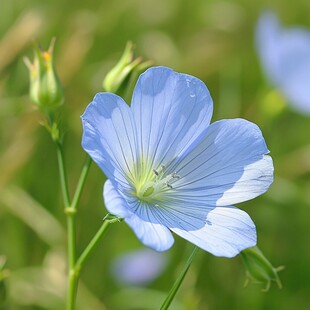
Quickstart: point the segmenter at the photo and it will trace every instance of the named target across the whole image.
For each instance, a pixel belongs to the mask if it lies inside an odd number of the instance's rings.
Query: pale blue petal
[[[269,187],[273,180],[273,164],[271,158],[264,154],[269,153],[260,129],[254,124],[242,119],[232,119],[219,121],[214,123],[209,126],[204,138],[198,146],[189,154],[185,158],[181,158],[175,168],[176,173],[181,177],[173,185],[173,190],[167,191],[166,198],[177,205],[183,202],[190,202],[210,206],[224,206],[242,202],[253,198],[265,192]]]
[[[309,82],[310,78],[310,30],[299,27],[291,27],[286,29],[281,26],[275,14],[268,11],[261,16],[258,22],[256,34],[257,47],[263,68],[272,84],[279,88],[286,97],[289,102],[299,111],[305,113],[310,113],[310,86]]]
[[[211,124],[207,129],[205,138],[187,155],[176,160],[175,169],[176,173],[181,178],[172,183],[172,188],[163,193],[157,201],[155,196],[152,204],[140,202],[135,198],[128,200],[128,207],[143,220],[163,225],[172,229],[176,228],[187,231],[202,229],[205,225],[209,212],[217,206],[227,206],[254,198],[267,190],[273,180],[273,165],[271,157],[267,156],[268,150],[260,130],[255,124],[242,119],[224,120]]]
[[[206,224],[202,227],[196,230],[192,230],[188,231],[180,228],[172,228],[170,229],[183,238],[216,256],[233,257],[243,250],[256,244],[256,231],[254,223],[248,215],[243,211],[232,206],[226,207],[218,207],[210,211],[206,219]]]
[[[82,145],[85,150],[109,178],[114,180],[128,188],[128,182],[134,173],[133,168],[137,157],[136,150],[136,140],[135,127],[132,121],[131,112],[127,104],[119,97],[113,94],[107,93],[98,93],[95,97],[93,101],[89,104],[82,116],[83,130]]]
[[[132,212],[136,214],[145,221],[163,225],[170,228],[175,227],[187,230],[195,230],[204,226],[206,218],[210,210],[214,209],[214,206],[209,206],[198,202],[199,195],[198,193],[196,201],[193,199],[188,200],[175,198],[169,199],[163,199],[153,204],[145,203],[136,199],[132,199],[129,203],[129,207]]]
[[[120,195],[115,188],[110,180],[108,178],[104,184],[103,192],[103,196],[106,209],[111,213],[115,215],[119,216],[125,219],[131,216],[133,214],[129,211],[127,207],[126,201]]]
[[[104,198],[106,207],[108,211],[115,215],[119,216],[124,217],[125,222],[130,226],[135,233],[138,238],[143,244],[152,248],[158,251],[164,251],[169,249],[173,245],[174,241],[173,237],[169,229],[162,225],[163,224],[148,222],[143,220],[135,214],[131,212],[128,208],[127,202],[125,200],[118,192],[112,184],[110,180],[106,180],[104,187]]]
[[[256,234],[255,225],[247,214],[243,211],[231,206],[221,207],[214,207],[205,205],[202,198],[199,204],[199,192],[195,200],[184,201],[178,201],[178,199],[164,202],[159,205],[154,205],[136,202],[136,212],[145,220],[155,223],[160,223],[167,227],[180,236],[207,251],[217,256],[233,257],[246,248],[256,245]]]
[[[137,140],[139,152],[142,159],[149,159],[151,162],[149,169],[156,169],[162,164],[166,166],[178,155],[182,154],[187,148],[192,146],[197,137],[208,127],[212,115],[213,105],[209,91],[203,82],[193,76],[177,73],[168,68],[162,67],[155,67],[149,69],[140,76],[135,89],[132,101],[132,108],[135,121],[137,125]]]

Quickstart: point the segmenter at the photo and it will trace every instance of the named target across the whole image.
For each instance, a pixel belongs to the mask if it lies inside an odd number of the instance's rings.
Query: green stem
[[[67,309],[72,310],[74,309],[79,277],[80,272],[85,262],[89,256],[99,243],[101,239],[106,233],[111,224],[113,223],[122,221],[122,218],[121,218],[108,214],[104,219],[104,221],[99,229],[95,235],[86,247],[85,249],[77,260],[74,266],[70,271],[69,276],[69,280],[68,305]]]
[[[104,221],[99,229],[95,235],[84,250],[78,259],[76,263],[75,268],[76,270],[80,270],[83,267],[84,263],[87,259],[91,253],[98,244],[101,238],[104,236],[111,224],[122,221],[122,218],[118,217],[108,214],[104,219]]]
[[[81,172],[81,174],[77,185],[76,190],[73,197],[71,205],[71,208],[75,210],[79,202],[83,188],[84,188],[85,183],[89,170],[92,160],[89,156],[87,156]]]
[[[78,275],[75,271],[76,255],[76,208],[80,199],[81,195],[91,163],[90,157],[88,156],[83,166],[82,170],[76,189],[72,202],[70,202],[70,197],[68,187],[67,177],[66,173],[63,149],[62,144],[60,140],[56,134],[56,140],[52,137],[56,144],[57,148],[57,156],[59,169],[60,181],[65,211],[67,218],[67,231],[68,253],[68,292],[67,309],[71,310],[75,309],[76,294],[77,292]],[[58,126],[54,123],[55,129]]]
[[[76,272],[75,263],[76,265],[76,208],[79,202],[81,195],[82,191],[84,187],[91,163],[91,159],[88,155],[83,166],[79,180],[77,185],[73,199],[71,203],[68,208],[66,208],[67,221],[68,235],[68,262],[69,266],[68,285],[67,310],[74,310],[76,301],[77,290],[79,277],[79,272]]]
[[[73,269],[69,268],[68,278],[68,282],[67,301],[67,310],[74,310],[75,308],[77,291],[78,281],[78,274],[76,274],[74,268]]]
[[[70,199],[68,187],[66,174],[65,169],[64,158],[62,144],[60,141],[56,141],[57,151],[57,155],[59,170],[60,177],[60,181],[63,198],[65,208],[69,208],[70,206]]]
[[[66,173],[64,161],[64,157],[62,145],[61,141],[56,140],[58,165],[59,167],[60,182],[62,193],[64,203],[65,213],[67,217],[67,232],[68,254],[68,291],[67,310],[73,310],[75,307],[75,299],[77,286],[70,285],[76,282],[75,280],[73,283],[72,279],[74,276],[73,272],[75,263],[76,255],[76,223],[75,216],[76,210],[71,208],[70,198],[69,193]]]
[[[68,257],[69,269],[72,269],[74,267],[76,254],[76,247],[75,234],[76,230],[75,217],[75,210],[71,208],[69,192],[68,187],[65,167],[64,160],[63,150],[62,145],[60,141],[56,141],[57,149],[57,155],[59,168],[60,180],[63,197],[65,210],[65,214],[67,215],[67,227],[68,249]]]
[[[176,280],[171,289],[168,295],[162,305],[159,309],[161,310],[165,310],[168,309],[183,281],[187,273],[195,255],[197,252],[199,248],[195,246],[182,271]]]
[[[76,258],[76,209],[80,199],[82,191],[84,187],[92,160],[88,155],[85,161],[81,173],[72,201],[70,203],[70,197],[65,166],[63,149],[61,141],[59,138],[59,131],[56,123],[52,123],[52,127],[49,127],[52,138],[55,142],[57,147],[57,155],[59,170],[60,182],[67,221],[68,263],[68,281],[67,304],[67,310],[74,310],[75,308],[78,283],[80,271],[85,262],[104,234],[105,234],[111,223],[114,223],[121,220],[121,218],[109,215],[106,216],[102,225],[81,255],[77,261]]]

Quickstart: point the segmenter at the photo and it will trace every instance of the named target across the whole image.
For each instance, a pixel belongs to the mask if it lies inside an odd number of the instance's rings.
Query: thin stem
[[[52,140],[55,142],[57,149],[57,156],[59,171],[61,189],[63,198],[64,208],[67,219],[68,267],[68,281],[67,304],[67,310],[74,310],[75,308],[77,290],[79,273],[75,267],[76,263],[76,209],[80,199],[82,191],[84,187],[91,163],[91,158],[87,156],[80,175],[72,201],[71,201],[68,187],[67,176],[65,166],[63,147],[60,136],[58,124],[54,120],[54,115],[48,115],[48,122],[46,126],[51,135]]]
[[[79,275],[75,273],[75,270],[70,268],[69,270],[68,279],[68,283],[67,302],[67,310],[73,310],[75,309],[76,299],[77,292],[78,280]]]
[[[65,209],[65,213],[67,216],[67,227],[68,249],[68,255],[69,269],[72,269],[74,267],[76,254],[76,247],[75,234],[76,230],[75,217],[75,210],[72,210],[70,203],[70,199],[65,168],[63,150],[62,145],[60,141],[56,141],[57,149],[57,155],[59,168],[60,180],[63,197]]]
[[[67,229],[68,263],[68,293],[67,310],[73,310],[75,306],[76,286],[75,287],[71,285],[72,281],[70,279],[74,276],[72,272],[75,264],[76,254],[76,226],[75,215],[76,211],[71,208],[70,197],[68,186],[67,177],[65,166],[64,156],[62,143],[59,137],[59,133],[57,124],[50,119],[51,124],[51,131],[50,131],[52,138],[55,142],[57,149],[57,157],[59,170],[60,182],[62,193],[65,213],[67,217]],[[56,133],[56,135],[53,134]]]
[[[68,287],[68,291],[67,310],[74,310],[76,301],[77,290],[79,277],[79,272],[77,272],[75,267],[76,261],[76,219],[76,208],[80,199],[81,195],[89,170],[91,163],[91,159],[88,155],[83,166],[81,173],[75,192],[72,202],[66,210],[67,217],[68,237],[68,260],[69,264]]]
[[[76,190],[73,197],[71,205],[71,208],[75,210],[78,204],[79,200],[81,196],[82,191],[84,187],[85,183],[89,170],[92,160],[89,156],[87,156],[83,166],[79,180],[77,185]]]
[[[99,229],[77,260],[75,267],[75,269],[79,270],[83,267],[84,263],[87,259],[91,253],[98,244],[101,239],[105,234],[110,226],[110,224],[117,222],[120,222],[122,219],[118,217],[114,217],[113,219],[109,219],[108,216],[110,215],[107,215],[104,220],[104,221]]]
[[[72,285],[77,282],[72,280],[75,276],[73,271],[75,263],[76,255],[76,219],[75,221],[76,210],[71,208],[70,198],[69,193],[66,173],[64,161],[64,157],[62,145],[61,141],[57,140],[55,141],[57,148],[57,156],[59,169],[60,181],[65,210],[65,213],[67,217],[67,232],[68,254],[68,291],[67,310],[73,310],[75,307],[75,300],[77,285]]]
[[[57,148],[57,156],[59,169],[60,181],[65,211],[67,218],[67,231],[68,253],[68,281],[67,304],[67,310],[74,310],[75,308],[78,283],[80,271],[85,262],[90,254],[97,245],[102,237],[106,232],[110,224],[122,219],[111,215],[106,216],[102,225],[81,255],[77,261],[76,258],[76,209],[80,199],[92,161],[88,155],[85,161],[81,173],[72,201],[70,203],[70,196],[68,188],[67,177],[65,167],[63,148],[61,140],[59,138],[59,133],[57,125],[50,120],[52,126],[49,127],[52,138],[56,144]]]
[[[195,246],[185,265],[184,266],[182,271],[176,280],[161,307],[158,309],[163,310],[164,310],[168,309],[183,281],[187,273],[195,255],[198,251],[199,248]]]
[[[70,206],[70,199],[67,181],[67,178],[65,170],[64,158],[62,145],[60,141],[56,141],[57,151],[57,155],[59,170],[61,187],[63,198],[65,208],[69,208]]]
[[[80,272],[85,262],[89,256],[99,243],[101,239],[106,233],[111,224],[113,223],[122,221],[122,218],[118,217],[108,214],[104,219],[104,221],[99,229],[95,235],[80,256],[77,260],[74,266],[70,271],[69,278],[68,306],[67,309],[72,310],[74,309],[79,277]]]

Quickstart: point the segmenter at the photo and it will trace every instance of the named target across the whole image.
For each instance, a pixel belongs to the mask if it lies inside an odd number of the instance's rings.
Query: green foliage
[[[10,271],[5,280],[6,302],[10,309],[63,309],[66,284],[66,250],[65,225],[54,144],[46,131],[39,123],[44,121],[43,116],[33,108],[28,95],[28,73],[22,61],[23,56],[32,57],[32,39],[46,47],[54,36],[58,39],[54,57],[55,66],[64,87],[65,100],[59,122],[65,130],[64,151],[68,173],[69,192],[73,194],[85,156],[80,144],[82,134],[80,116],[96,92],[102,91],[102,80],[118,61],[128,39],[135,43],[137,54],[157,65],[166,65],[177,71],[194,75],[205,81],[213,97],[215,109],[215,119],[242,117],[258,124],[262,129],[275,164],[275,180],[270,190],[263,196],[238,206],[249,213],[257,225],[260,248],[274,265],[285,265],[285,269],[281,274],[282,290],[273,285],[267,293],[262,293],[259,286],[253,285],[243,288],[245,273],[240,258],[230,260],[213,257],[201,251],[194,261],[170,309],[282,309],[309,309],[310,273],[309,223],[310,185],[310,119],[292,111],[283,97],[264,80],[254,48],[254,31],[255,23],[265,3],[276,9],[286,25],[299,24],[310,27],[308,16],[310,2],[302,0],[291,2],[277,0],[257,2],[241,0],[233,1],[138,0],[92,1],[26,1],[14,0],[1,2],[0,19],[0,192],[0,253],[6,257],[5,269]],[[143,309],[141,303],[150,309],[163,301],[186,258],[183,254],[186,242],[178,238],[170,253],[170,264],[160,278],[146,288],[123,287],[113,280],[109,267],[116,254],[141,246],[132,232],[124,223],[113,225],[108,234],[92,255],[82,271],[77,304],[79,309]],[[78,242],[77,251],[79,255],[101,225],[105,213],[102,197],[103,176],[97,167],[92,165],[77,214],[78,228],[77,234]]]

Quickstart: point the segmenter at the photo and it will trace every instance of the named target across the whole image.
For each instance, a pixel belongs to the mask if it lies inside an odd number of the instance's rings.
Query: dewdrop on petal
[[[55,110],[58,107],[63,104],[64,100],[63,90],[55,69],[53,59],[53,51],[55,40],[53,38],[47,51],[44,51],[37,46],[34,47],[34,60],[32,64],[28,58],[24,58],[24,61],[29,70],[30,78],[30,98],[39,108],[41,110],[48,112]]]

